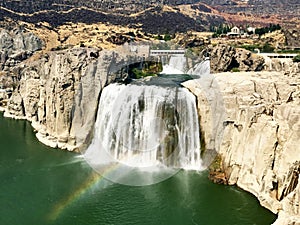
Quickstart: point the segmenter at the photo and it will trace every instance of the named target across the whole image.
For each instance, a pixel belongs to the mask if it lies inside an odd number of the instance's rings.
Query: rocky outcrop
[[[0,34],[0,69],[5,71],[10,69],[12,67],[31,56],[35,51],[42,49],[43,43],[41,39],[33,34],[34,33],[26,32],[20,28],[16,28],[12,30],[1,29]]]
[[[209,53],[211,62],[211,70],[213,73],[220,72],[224,72],[233,70],[240,71],[259,71],[263,69],[264,62],[264,58],[258,55],[244,49],[239,48],[235,48],[227,45],[219,45],[207,51],[211,52]]]
[[[17,78],[18,70],[17,66],[23,61],[30,57],[33,53],[43,48],[43,43],[40,38],[29,32],[25,32],[22,28],[18,27],[7,29],[0,29],[0,107],[5,106],[8,98],[10,97],[11,91],[17,84]]]
[[[57,52],[51,52],[35,62],[27,64],[20,72],[20,79],[18,88],[16,88],[8,103],[6,111],[4,115],[16,118],[23,118],[31,121],[33,126],[37,132],[37,136],[40,141],[50,146],[71,150],[77,149],[83,145],[87,140],[94,124],[100,93],[104,86],[124,75],[116,72],[124,66],[124,58],[114,52],[108,51],[99,52],[99,50],[90,48],[74,48],[74,49]]]
[[[272,59],[268,57],[265,57],[265,61],[264,68],[265,71],[273,71],[282,72],[287,74],[296,73],[300,73],[300,63],[294,63],[292,59],[284,58],[274,58]]]
[[[200,47],[210,43],[210,40],[206,37],[202,37],[197,34],[191,33],[193,32],[189,32],[183,35],[177,35],[176,40],[175,38],[176,43],[184,48],[189,48]]]
[[[226,180],[231,186],[235,184],[256,196],[262,205],[279,215],[276,225],[288,225],[300,223],[300,118],[300,74],[285,74],[281,72],[256,72],[244,73],[223,73],[210,76],[204,76],[198,80],[192,80],[183,84],[198,97],[198,109],[205,143],[209,152],[213,150],[217,151],[221,159],[220,174],[225,174]]]
[[[257,54],[242,48],[235,48],[231,46],[223,44],[221,44],[214,47],[205,49],[199,54],[203,58],[210,55],[211,69],[211,73],[229,72],[230,71],[234,72],[245,71],[273,71],[282,72],[287,74],[300,72],[300,63],[294,63],[292,58],[271,58],[265,54]]]
[[[292,48],[294,47],[299,48],[300,32],[297,28],[293,28],[295,29],[284,29],[283,31],[286,38],[286,46],[290,46],[288,47]]]

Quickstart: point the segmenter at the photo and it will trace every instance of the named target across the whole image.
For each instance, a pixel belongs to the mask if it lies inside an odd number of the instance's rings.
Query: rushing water
[[[172,86],[145,85],[129,84],[131,85],[117,84],[111,84],[104,88],[101,96],[93,141],[86,152],[85,157],[93,167],[100,171],[112,166],[116,168],[117,173],[111,174],[110,178],[123,184],[140,185],[157,183],[174,174],[177,171],[168,168],[186,168],[198,170],[202,168],[200,152],[200,140],[198,116],[197,112],[195,96],[185,88],[179,87],[172,82]],[[131,175],[134,167],[136,175],[134,180],[127,178]],[[162,170],[164,170],[164,176],[162,176]]]
[[[169,62],[164,62],[168,64],[166,64],[165,65],[163,61],[163,71],[160,73],[165,74],[182,74],[186,72],[187,67],[186,63],[187,65],[186,57],[182,56],[171,56],[169,60]]]
[[[37,141],[28,122],[5,119],[0,116],[0,225],[39,224],[61,224],[66,225],[70,224],[91,225],[95,224],[106,225],[112,224],[117,225],[145,224],[180,225],[263,225],[271,224],[275,217],[272,213],[261,207],[253,196],[234,187],[212,184],[207,178],[207,172],[198,173],[189,171],[181,171],[166,181],[154,185],[139,187],[132,187],[112,183],[97,175],[78,155],[46,147]]]
[[[97,119],[95,126],[95,140],[91,146],[93,150],[100,151],[102,147],[94,147],[93,144],[102,143],[103,148],[107,150],[116,159],[130,165],[143,167],[155,165],[160,162],[170,166],[176,166],[180,167],[191,166],[198,170],[201,167],[198,116],[195,102],[195,98],[186,88],[170,87],[162,87],[150,85],[131,85],[111,84],[104,89],[101,97]]]

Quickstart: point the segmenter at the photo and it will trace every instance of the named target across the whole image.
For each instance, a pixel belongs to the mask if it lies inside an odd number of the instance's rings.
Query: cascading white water
[[[169,60],[168,64],[164,64],[162,73],[166,73],[150,79],[138,80],[128,85],[122,84],[112,84],[104,88],[100,100],[93,140],[84,155],[89,164],[106,178],[114,182],[134,186],[148,185],[160,182],[176,174],[180,168],[196,170],[204,169],[201,158],[200,134],[198,116],[195,96],[186,89],[178,84],[193,77],[184,74],[187,70],[186,58],[182,56],[174,56]],[[197,77],[209,74],[209,61],[198,64],[187,73]]]
[[[171,56],[169,62],[167,64],[163,64],[163,71],[160,73],[165,74],[184,74],[186,71],[186,66],[187,62],[186,61],[186,57],[182,55],[183,56],[177,55],[179,56],[173,55],[175,56]]]
[[[181,168],[201,170],[200,141],[198,118],[195,100],[195,96],[186,89],[181,87],[162,87],[154,85],[136,85],[112,84],[104,88],[101,96],[95,128],[94,139],[85,154],[86,159],[95,166],[103,164],[119,163],[129,167],[137,167],[143,169],[165,166],[175,168]]]
[[[191,75],[199,75],[203,76],[210,75],[210,61],[208,60],[206,60],[196,64],[193,68],[189,69],[187,73]]]

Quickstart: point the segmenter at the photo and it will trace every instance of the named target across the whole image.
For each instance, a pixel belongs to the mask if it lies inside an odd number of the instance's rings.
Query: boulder
[[[221,72],[225,72],[234,70],[239,71],[262,71],[264,63],[264,58],[247,50],[239,48],[235,48],[227,45],[218,45],[208,50],[210,53],[211,67],[211,71],[214,73]]]

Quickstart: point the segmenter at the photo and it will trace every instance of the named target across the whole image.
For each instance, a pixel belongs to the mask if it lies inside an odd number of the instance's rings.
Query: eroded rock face
[[[115,73],[124,63],[124,59],[113,52],[107,51],[100,52],[96,49],[86,48],[76,48],[69,50],[49,53],[36,62],[28,64],[24,69],[20,71],[21,80],[19,85],[8,102],[8,106],[4,115],[16,118],[23,118],[31,121],[34,128],[36,129],[38,139],[49,146],[72,150],[79,148],[87,139],[94,124],[100,93],[104,86],[116,80],[118,76],[122,77],[122,74]]]
[[[279,59],[273,58],[275,59],[270,59],[269,57],[265,57],[265,61],[264,70],[267,71],[272,71],[283,72],[287,74],[291,74],[291,73],[295,74],[296,73],[300,73],[300,63],[294,63],[292,59]]]
[[[213,73],[230,71],[234,69],[241,71],[261,71],[263,68],[264,62],[264,58],[256,54],[251,53],[251,52],[244,49],[239,48],[235,48],[227,45],[218,45],[210,50],[211,70]]]
[[[5,29],[0,29],[0,91],[6,91],[4,92],[0,93],[0,107],[6,105],[6,102],[10,95],[11,90],[17,85],[17,81],[18,67],[22,62],[30,57],[35,52],[43,48],[43,43],[41,39],[36,36],[32,33],[25,31],[19,27],[9,30]]]
[[[300,74],[285,74],[281,72],[253,72],[249,73],[223,73],[212,76],[207,86],[203,77],[201,82],[193,80],[183,84],[198,96],[198,106],[202,129],[204,133],[206,145],[211,149],[217,150],[222,159],[222,169],[229,184],[235,184],[256,196],[262,205],[280,215],[275,225],[299,224],[300,220],[300,102]],[[220,124],[212,129],[213,124]],[[214,96],[210,93],[220,93]]]
[[[0,66],[1,70],[8,70],[20,62],[26,59],[30,56],[36,51],[42,49],[43,43],[41,39],[30,32],[26,32],[20,28],[16,28],[10,31],[3,29],[0,30]]]

